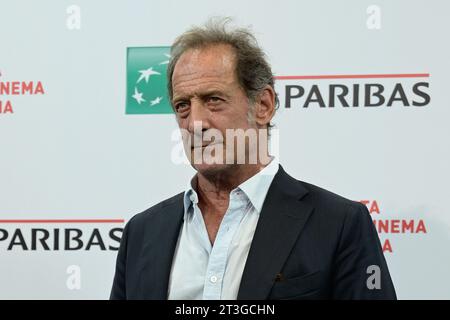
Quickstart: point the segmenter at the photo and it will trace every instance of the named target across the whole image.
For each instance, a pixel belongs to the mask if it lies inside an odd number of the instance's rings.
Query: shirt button
[[[217,278],[216,276],[212,276],[211,275],[210,280],[212,283],[216,283],[218,279]]]

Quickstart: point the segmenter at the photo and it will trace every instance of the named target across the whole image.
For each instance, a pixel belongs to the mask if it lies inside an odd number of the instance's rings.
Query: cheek
[[[245,129],[249,127],[248,117],[249,111],[249,107],[246,105],[235,104],[230,106],[227,110],[221,113],[216,115],[216,121],[219,121],[226,125],[224,128],[230,128],[235,129],[240,128]]]
[[[179,128],[183,129],[187,129],[188,127],[188,122],[187,118],[181,118],[177,116],[176,115],[176,120],[179,127]]]
[[[234,113],[229,112],[221,114],[216,114],[212,115],[210,119],[210,123],[212,127],[218,129],[224,133],[226,129],[230,129],[245,128],[246,120],[246,116],[244,119],[241,115]]]

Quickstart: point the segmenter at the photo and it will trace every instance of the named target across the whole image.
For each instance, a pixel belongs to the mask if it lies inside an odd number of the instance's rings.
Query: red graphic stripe
[[[5,220],[0,220],[0,223],[124,223],[125,219],[7,219]]]
[[[309,80],[316,79],[314,80],[327,79],[357,79],[380,78],[421,78],[428,77],[431,75],[428,73],[416,73],[412,74],[365,74],[343,75],[316,75],[294,76],[275,76],[274,78],[278,80]]]

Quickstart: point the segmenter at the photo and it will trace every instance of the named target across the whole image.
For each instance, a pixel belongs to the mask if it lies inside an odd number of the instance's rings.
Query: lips
[[[191,149],[200,148],[204,148],[208,146],[214,146],[212,145],[222,144],[222,142],[215,142],[213,143],[207,144],[203,144],[200,146],[192,146]]]

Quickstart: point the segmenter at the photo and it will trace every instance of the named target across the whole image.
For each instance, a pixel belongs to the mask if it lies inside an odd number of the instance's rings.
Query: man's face
[[[180,129],[186,130],[190,135],[191,139],[194,135],[194,122],[197,126],[195,130],[197,134],[202,130],[204,135],[213,129],[220,131],[223,138],[219,141],[203,141],[201,146],[194,146],[193,139],[189,145],[185,140],[185,150],[194,168],[201,173],[215,173],[228,169],[232,164],[225,164],[226,152],[226,129],[241,129],[246,130],[251,127],[248,120],[249,104],[247,96],[239,84],[235,72],[235,55],[233,50],[230,46],[221,44],[198,49],[192,49],[185,52],[179,59],[175,66],[172,78],[173,98],[173,104]],[[204,151],[206,145],[210,144],[210,149],[215,142],[219,144],[223,151],[223,163],[208,164],[203,161],[194,161],[194,152]],[[201,127],[197,127],[200,121]]]

